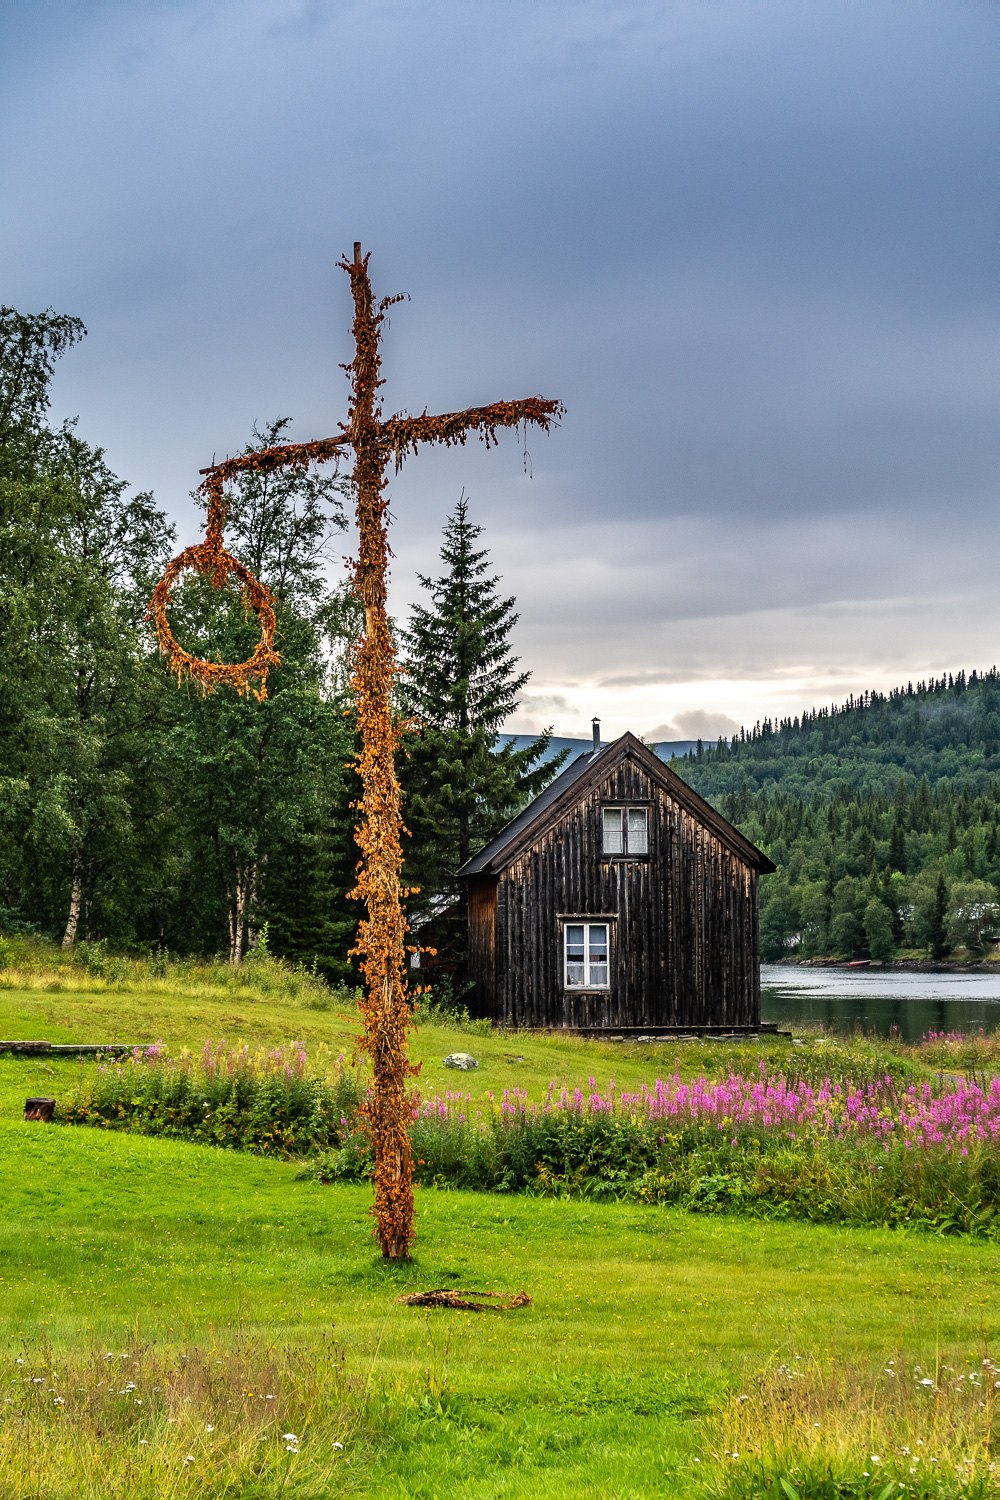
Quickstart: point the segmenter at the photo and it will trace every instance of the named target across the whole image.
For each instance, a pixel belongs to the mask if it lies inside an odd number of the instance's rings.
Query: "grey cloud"
[[[701,738],[705,740],[716,740],[721,737],[729,738],[740,730],[740,725],[728,715],[697,709],[682,712],[676,715],[676,723],[680,733],[679,738]]]
[[[153,487],[191,540],[199,523],[187,497],[203,462],[243,446],[254,421],[290,412],[296,438],[330,433],[347,407],[348,286],[333,264],[358,236],[371,248],[377,290],[413,294],[393,315],[385,346],[386,408],[445,409],[540,391],[566,401],[567,420],[551,437],[529,436],[531,481],[516,444],[421,454],[393,482],[393,608],[404,611],[416,569],[432,567],[441,524],[464,483],[519,611],[518,648],[539,683],[569,704],[587,682],[611,695],[725,678],[800,683],[803,694],[932,662],[971,665],[1000,621],[985,579],[998,560],[986,523],[995,495],[994,13],[981,5],[729,3],[680,7],[621,0],[469,6],[459,0],[329,4],[223,0],[211,6],[155,0],[141,7],[7,7],[0,21],[4,300],[30,311],[49,305],[84,316],[92,335],[62,363],[55,399],[137,487]]]

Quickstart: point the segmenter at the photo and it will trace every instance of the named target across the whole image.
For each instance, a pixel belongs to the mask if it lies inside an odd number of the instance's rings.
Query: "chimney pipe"
[[[595,753],[600,750],[601,746],[600,729],[600,720],[596,717],[592,719],[593,749]]]

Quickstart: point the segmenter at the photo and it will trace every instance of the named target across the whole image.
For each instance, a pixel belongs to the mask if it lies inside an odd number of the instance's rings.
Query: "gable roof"
[[[613,769],[631,755],[664,790],[694,818],[708,828],[742,861],[762,874],[775,872],[776,866],[629,731],[598,751],[580,755],[533,801],[457,872],[457,878],[496,873],[558,820]]]

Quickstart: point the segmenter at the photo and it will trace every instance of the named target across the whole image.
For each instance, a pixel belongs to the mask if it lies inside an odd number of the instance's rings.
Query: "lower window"
[[[582,923],[578,924],[567,924],[564,929],[564,967],[566,988],[609,988],[609,968],[608,945],[609,927],[607,923]]]

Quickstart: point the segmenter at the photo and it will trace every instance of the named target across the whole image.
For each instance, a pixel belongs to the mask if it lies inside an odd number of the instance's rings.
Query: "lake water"
[[[851,1030],[856,1024],[885,1036],[895,1024],[905,1040],[918,1040],[929,1031],[964,1032],[995,1029],[1000,1023],[1000,974],[984,973],[955,974],[797,967],[761,965],[762,1020],[784,1023],[819,1022],[836,1030]]]

